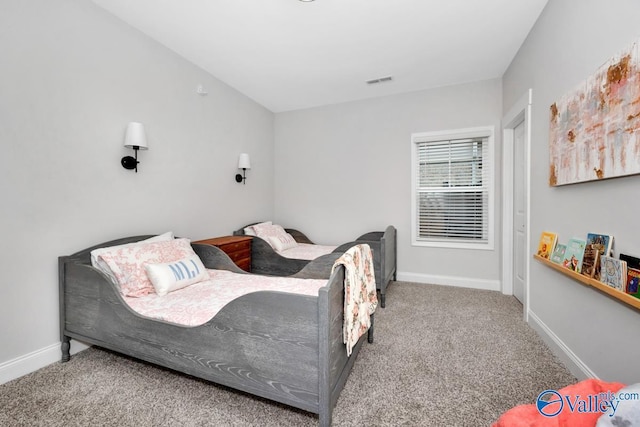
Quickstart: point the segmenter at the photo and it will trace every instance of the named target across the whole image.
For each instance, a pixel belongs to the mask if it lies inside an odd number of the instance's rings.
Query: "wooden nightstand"
[[[251,249],[252,237],[248,236],[222,236],[224,237],[219,237],[201,240],[192,242],[192,243],[203,244],[208,244],[217,247],[226,253],[237,266],[245,271],[250,272],[251,268]]]

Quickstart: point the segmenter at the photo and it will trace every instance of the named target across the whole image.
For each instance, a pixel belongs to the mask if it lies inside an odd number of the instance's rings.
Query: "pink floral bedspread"
[[[144,316],[186,326],[195,326],[202,325],[215,316],[218,311],[231,301],[245,294],[260,291],[278,291],[299,294],[317,296],[319,288],[327,284],[327,280],[320,280],[289,278],[244,274],[240,274],[222,270],[208,270],[210,279],[170,293],[164,296],[159,296],[154,293],[140,297],[124,297],[126,303],[137,313]]]
[[[331,246],[311,244],[300,243],[296,246],[277,253],[282,256],[287,258],[307,260],[312,260],[324,255],[331,253],[338,246]]]

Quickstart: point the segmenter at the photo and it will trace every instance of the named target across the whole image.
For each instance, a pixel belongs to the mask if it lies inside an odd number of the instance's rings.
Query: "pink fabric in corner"
[[[565,407],[557,416],[551,417],[546,417],[540,414],[535,404],[518,405],[504,413],[492,427],[592,427],[596,425],[598,418],[603,414],[598,412],[573,412]],[[588,379],[565,387],[557,391],[562,396],[567,395],[574,399],[577,396],[584,398],[589,395],[595,395],[609,391],[616,392],[625,386],[624,384],[615,382],[610,383],[595,379]]]

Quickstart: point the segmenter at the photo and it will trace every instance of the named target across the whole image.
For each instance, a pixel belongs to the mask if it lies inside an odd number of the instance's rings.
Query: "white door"
[[[513,239],[513,247],[514,251],[513,258],[513,294],[520,302],[524,303],[526,260],[526,237],[527,233],[526,226],[526,208],[525,185],[525,131],[524,120],[514,128],[514,148],[513,146],[514,159],[513,204],[513,224],[514,228]]]

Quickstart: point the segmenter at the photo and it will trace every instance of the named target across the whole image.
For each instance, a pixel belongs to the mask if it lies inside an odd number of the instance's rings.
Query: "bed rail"
[[[320,426],[329,427],[331,423],[332,413],[341,391],[344,387],[357,355],[366,337],[372,344],[374,331],[372,314],[371,325],[368,333],[362,336],[354,347],[350,356],[347,356],[345,344],[343,342],[343,324],[344,290],[343,286],[344,278],[344,266],[340,265],[333,274],[329,284],[319,290],[318,314],[319,324],[329,326],[319,329],[319,410]]]
[[[253,237],[251,250],[252,254],[251,259],[251,269],[252,273],[259,274],[285,276],[289,276],[297,273],[305,267],[310,262],[307,260],[293,259],[284,257],[275,252],[268,242],[261,238],[257,237]]]
[[[337,247],[333,252],[344,252],[353,245],[366,243],[371,247],[373,254],[375,270],[376,286],[380,294],[380,305],[383,309],[386,304],[386,290],[390,281],[396,279],[397,261],[397,231],[394,226],[388,225],[384,232],[370,232],[362,235],[356,241],[345,243]]]
[[[397,232],[396,228],[390,225],[386,229],[380,241],[381,243],[381,253],[385,255],[381,260],[381,270],[382,278],[380,290],[381,298],[380,304],[384,309],[386,300],[386,288],[391,280],[395,281],[397,273]]]

